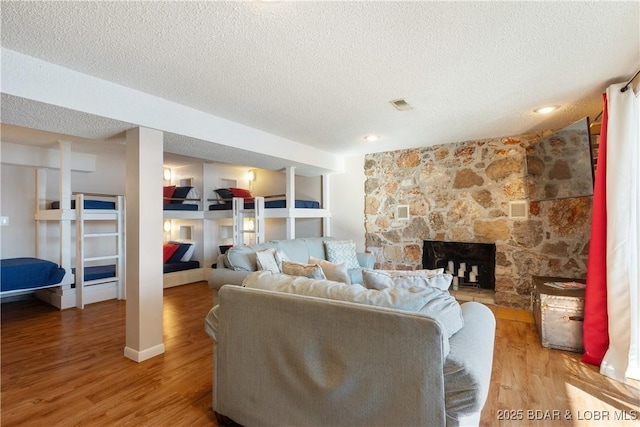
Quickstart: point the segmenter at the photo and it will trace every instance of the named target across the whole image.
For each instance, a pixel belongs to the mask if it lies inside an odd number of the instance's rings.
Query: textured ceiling
[[[640,14],[637,2],[161,2],[1,2],[2,47],[170,100],[220,117],[337,154],[360,153],[517,134],[562,127],[586,115],[593,117],[601,111],[601,93],[609,83],[625,80],[640,67]],[[130,124],[96,119],[75,123],[72,115],[51,125],[53,131],[91,138],[106,138],[124,130]],[[164,141],[168,151],[199,156],[207,141],[187,141],[175,134]],[[11,112],[3,105],[2,122],[29,127],[32,122],[14,98]],[[559,111],[546,117],[532,113],[533,108],[549,104],[562,106]],[[415,109],[404,112],[396,111],[388,101],[404,97]],[[378,133],[382,138],[373,144],[363,141],[367,133]]]

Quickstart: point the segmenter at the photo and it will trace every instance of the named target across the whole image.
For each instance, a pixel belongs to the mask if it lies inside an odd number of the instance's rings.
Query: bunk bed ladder
[[[255,244],[264,243],[265,236],[264,233],[264,211],[265,207],[264,202],[264,197],[255,197],[254,202],[254,209],[244,210],[244,199],[240,198],[234,197],[232,201],[232,214],[233,242],[234,246],[239,246],[244,245],[244,238],[245,234],[253,234],[255,237]],[[245,219],[253,220],[253,229],[245,229]]]
[[[75,277],[76,289],[76,308],[84,309],[85,302],[85,287],[102,283],[107,283],[116,282],[118,296],[119,300],[123,298],[123,251],[124,247],[123,238],[123,216],[124,200],[123,196],[116,196],[115,232],[85,233],[85,222],[88,218],[84,208],[84,194],[76,194],[76,273]],[[116,239],[116,253],[109,255],[85,257],[85,242],[87,238],[103,238],[105,237],[112,237]],[[116,265],[115,272],[115,277],[111,277],[87,281],[85,278],[85,263],[91,261],[115,260]]]

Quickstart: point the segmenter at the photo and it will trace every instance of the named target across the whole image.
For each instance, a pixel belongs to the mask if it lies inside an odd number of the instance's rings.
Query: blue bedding
[[[163,210],[180,210],[193,211],[197,211],[198,209],[198,205],[196,204],[186,204],[170,203],[168,204],[164,204],[163,206]]]
[[[319,209],[320,205],[318,201],[300,200],[295,200],[295,208]],[[286,200],[272,200],[270,201],[265,201],[265,208],[286,208]],[[213,204],[209,206],[209,210],[232,210],[232,203],[226,203],[224,204]],[[245,209],[254,209],[254,203],[245,203]]]
[[[84,209],[98,209],[115,210],[115,202],[96,200],[84,200]],[[60,201],[55,201],[51,203],[51,209],[60,209]],[[75,209],[75,200],[71,200],[71,209]]]
[[[116,277],[116,265],[115,264],[111,265],[107,265],[84,267],[84,281],[90,281],[95,280],[112,277]],[[75,274],[75,268],[72,268],[72,273]]]
[[[25,258],[0,259],[0,287],[2,292],[21,290],[26,290],[52,286],[61,282],[65,274],[65,270],[52,262],[35,258]]]
[[[163,265],[163,273],[169,273],[173,272],[186,270],[199,268],[200,266],[199,261],[193,261],[181,262],[169,263]]]

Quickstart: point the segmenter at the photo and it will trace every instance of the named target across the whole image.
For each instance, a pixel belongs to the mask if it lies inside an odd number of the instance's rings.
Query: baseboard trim
[[[165,348],[164,344],[160,344],[144,350],[139,351],[129,347],[125,347],[124,352],[124,356],[134,361],[139,363],[164,353],[165,352]]]

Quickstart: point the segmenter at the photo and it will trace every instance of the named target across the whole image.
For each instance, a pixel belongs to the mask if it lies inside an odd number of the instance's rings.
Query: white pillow
[[[345,283],[347,284],[351,284],[346,262],[338,263],[334,263],[311,256],[309,259],[308,263],[311,264],[319,265],[327,279],[332,281]]]
[[[363,283],[366,288],[382,290],[388,288],[402,288],[406,289],[414,287],[421,288],[434,287],[444,291],[448,289],[453,279],[452,275],[448,274],[443,274],[443,269],[427,270],[379,270],[363,269]]]
[[[350,240],[326,240],[324,244],[327,257],[327,260],[333,263],[337,263],[346,262],[348,269],[356,268],[360,268],[356,253],[356,247],[354,242]]]
[[[319,265],[311,264],[303,264],[291,261],[282,261],[282,273],[293,276],[300,276],[309,278],[314,279],[326,279],[322,269]]]
[[[188,199],[199,199],[200,197],[198,192],[196,188],[192,187],[188,193],[185,198]],[[185,200],[181,203],[186,204],[198,204],[198,200]]]
[[[275,254],[276,250],[274,248],[270,248],[256,252],[256,263],[259,270],[264,270],[269,271],[273,273],[280,273],[281,271],[279,266],[275,258]]]

